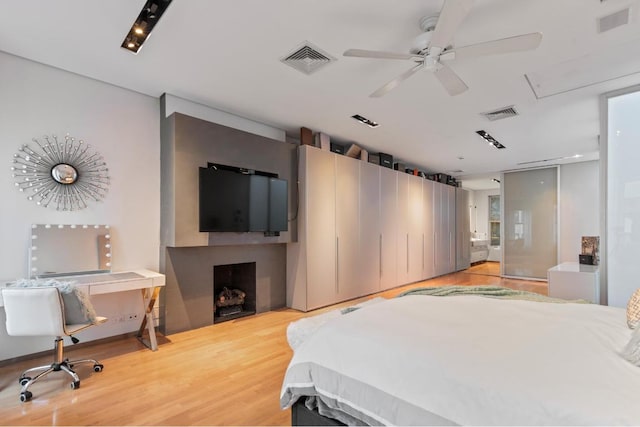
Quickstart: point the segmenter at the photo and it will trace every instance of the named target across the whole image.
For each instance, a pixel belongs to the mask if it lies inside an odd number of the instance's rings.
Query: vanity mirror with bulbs
[[[86,274],[107,273],[111,272],[112,258],[112,253],[110,229],[108,225],[33,224],[31,231],[31,243],[29,257],[29,274],[31,278],[38,278],[55,277]]]
[[[158,346],[155,330],[154,307],[161,289],[165,284],[165,275],[153,271],[144,269],[128,271],[112,272],[112,257],[111,228],[106,225],[33,224],[31,230],[29,256],[29,275],[30,279],[53,278],[69,281],[83,288],[91,296],[133,291],[142,291],[142,320],[136,336],[152,350],[157,350]],[[0,296],[0,308],[4,305]],[[148,339],[142,336],[148,332]]]

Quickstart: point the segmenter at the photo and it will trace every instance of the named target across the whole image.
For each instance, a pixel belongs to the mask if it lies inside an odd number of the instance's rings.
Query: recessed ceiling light
[[[506,147],[500,143],[484,130],[479,130],[475,132],[486,141],[491,146],[497,149],[505,149]]]
[[[359,122],[368,126],[372,128],[375,128],[379,126],[379,123],[376,122],[357,114],[356,114],[352,116],[351,117]]]
[[[152,30],[168,7],[172,0],[147,0],[142,9],[122,43],[121,47],[126,49],[134,53],[138,53],[143,44],[149,37]]]

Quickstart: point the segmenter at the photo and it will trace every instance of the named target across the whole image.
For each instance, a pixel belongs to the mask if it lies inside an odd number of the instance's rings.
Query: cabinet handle
[[[381,233],[379,236],[379,274],[381,278],[383,274],[382,252],[382,250],[383,238]]]
[[[436,234],[434,231],[433,240],[433,247],[432,254],[433,252],[432,260],[432,264],[433,270],[432,274],[436,274],[436,259],[435,261],[437,251],[437,247],[436,243],[437,241]]]
[[[452,264],[452,256],[451,258],[452,252],[452,233],[450,230],[449,235],[449,264],[450,268]]]
[[[336,237],[336,281],[335,279],[336,284],[335,287],[336,293],[339,293],[339,237]]]
[[[406,265],[407,269],[407,274],[409,271],[409,260],[410,256],[409,241],[409,235],[407,232],[406,239],[406,243],[407,261]]]
[[[424,272],[425,266],[425,237],[423,232],[422,237],[422,269]]]

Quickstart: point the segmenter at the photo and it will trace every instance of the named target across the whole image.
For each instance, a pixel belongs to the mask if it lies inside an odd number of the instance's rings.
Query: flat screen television
[[[243,173],[239,171],[211,167],[207,168],[201,167],[199,171],[199,231],[204,232],[274,232],[287,231],[288,227],[287,213],[288,209],[288,190],[287,181],[276,177],[253,173]]]

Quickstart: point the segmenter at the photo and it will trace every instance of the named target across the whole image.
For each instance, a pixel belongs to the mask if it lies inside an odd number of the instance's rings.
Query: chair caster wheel
[[[31,380],[31,377],[22,377],[18,380],[20,385],[23,386]]]
[[[27,402],[31,400],[33,395],[32,394],[30,391],[20,392],[20,401],[23,402]]]
[[[96,372],[101,372],[103,370],[104,366],[101,364],[96,364],[93,366],[93,370]]]
[[[75,382],[71,382],[70,385],[71,389],[76,389],[80,388],[80,381],[73,381]]]

